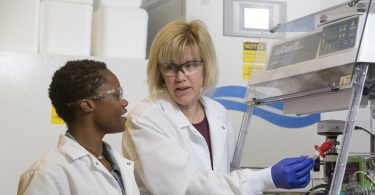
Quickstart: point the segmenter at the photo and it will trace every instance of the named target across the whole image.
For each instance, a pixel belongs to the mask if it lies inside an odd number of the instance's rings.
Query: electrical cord
[[[355,128],[353,129],[358,130],[362,130],[366,132],[372,136],[375,136],[373,133],[368,130],[363,128],[359,126],[355,126]]]
[[[320,184],[318,185],[317,185],[309,189],[305,194],[305,195],[309,195],[310,193],[315,191],[316,190],[321,188],[325,190],[322,192],[328,192],[330,186],[327,184]]]
[[[357,171],[353,173],[352,176],[352,177],[356,177],[354,176],[359,173],[363,174],[371,181],[373,185],[375,185],[375,181],[374,180],[367,172],[363,171]]]

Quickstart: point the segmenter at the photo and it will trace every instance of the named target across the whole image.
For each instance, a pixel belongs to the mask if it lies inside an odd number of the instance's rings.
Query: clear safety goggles
[[[91,96],[88,98],[86,99],[97,100],[102,99],[106,99],[114,97],[114,98],[119,100],[123,99],[123,91],[121,87],[119,87],[119,88],[106,91],[104,94]]]
[[[177,76],[178,72],[180,71],[186,76],[191,76],[203,70],[203,60],[191,60],[193,61],[188,61],[182,64],[168,63],[170,64],[163,64],[161,67],[161,71],[163,75],[169,77],[173,77]]]
[[[123,98],[123,89],[120,87],[116,89],[112,89],[105,92],[103,94],[90,96],[90,97],[84,99],[96,100],[107,99],[113,98],[117,100],[122,100]],[[76,103],[80,101],[81,100],[73,102],[67,104],[68,107],[70,107],[74,105]]]

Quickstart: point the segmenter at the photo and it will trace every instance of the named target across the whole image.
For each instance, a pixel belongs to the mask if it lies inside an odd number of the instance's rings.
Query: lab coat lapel
[[[134,177],[134,163],[131,161],[125,159],[119,155],[118,154],[117,152],[112,152],[117,162],[120,167],[121,176],[125,187],[126,194],[139,194],[138,189],[135,189],[136,185],[136,183]]]
[[[102,164],[96,159],[85,149],[75,141],[61,134],[58,145],[72,160],[75,160],[84,157],[82,156],[87,156],[89,159],[90,166],[95,170],[102,173],[104,175],[111,179],[112,184],[116,184],[116,181],[104,166],[103,164]],[[110,148],[111,148],[107,143],[106,145]]]
[[[113,176],[106,170],[104,166],[91,156],[87,150],[86,150],[80,145],[78,143],[63,135],[61,135],[59,141],[58,146],[68,155],[69,155],[72,160],[75,160],[82,157],[87,155],[90,159],[90,164],[95,170],[100,172],[110,178],[112,184],[118,186],[117,182]],[[126,194],[130,194],[139,195],[139,191],[136,187],[136,183],[134,177],[134,165],[132,161],[128,161],[118,154],[118,152],[114,151],[111,146],[105,143],[108,147],[110,151],[113,155],[120,169],[121,174],[124,185],[125,186]]]
[[[89,165],[94,169],[100,172],[105,175],[110,175],[103,165],[84,148],[78,143],[70,138],[65,136],[66,135],[60,135],[58,146],[59,147],[74,161],[85,156],[87,156],[89,160]]]
[[[201,101],[205,108],[206,115],[209,125],[211,144],[212,152],[213,164],[213,168],[214,170],[218,170],[220,166],[222,160],[222,156],[224,151],[225,145],[228,129],[227,127],[220,117],[220,113],[216,112],[218,111],[212,108],[214,107],[206,105],[210,103],[205,100],[206,97],[203,97]]]
[[[182,112],[170,97],[164,93],[159,100],[160,100],[160,104],[165,112],[170,117],[174,124],[178,126],[179,130],[186,131],[188,134],[190,141],[198,143],[198,145],[194,145],[193,150],[197,155],[196,157],[201,160],[196,163],[201,163],[203,168],[204,166],[206,171],[207,170],[211,169],[211,166],[209,154],[207,143],[204,138],[194,127],[188,120]],[[207,148],[207,151],[201,151],[201,147],[203,147]],[[217,123],[217,121],[216,120],[211,123]],[[221,154],[218,158],[220,158]]]

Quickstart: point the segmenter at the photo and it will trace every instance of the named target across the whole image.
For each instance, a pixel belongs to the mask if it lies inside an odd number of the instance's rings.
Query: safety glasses
[[[120,87],[116,89],[109,90],[100,95],[95,95],[91,96],[88,98],[86,99],[97,100],[102,99],[106,99],[114,97],[119,100],[121,100],[123,97],[123,91],[121,87]]]
[[[103,93],[98,95],[94,95],[87,98],[84,99],[97,100],[98,100],[114,98],[117,100],[119,100],[123,99],[123,89],[120,87],[116,89],[112,89],[107,91]],[[79,102],[81,100],[79,100],[67,104],[68,107],[72,107],[75,103]]]
[[[190,60],[192,61],[188,61],[182,64],[168,63],[170,64],[162,64],[161,67],[161,71],[164,76],[169,77],[173,77],[177,76],[177,75],[180,70],[185,76],[191,76],[203,70],[203,60]]]

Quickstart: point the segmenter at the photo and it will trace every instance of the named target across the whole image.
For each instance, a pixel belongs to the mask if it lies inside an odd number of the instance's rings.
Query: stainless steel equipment
[[[284,105],[284,113],[292,113],[297,114],[314,113],[346,109],[348,113],[343,130],[341,149],[338,153],[329,193],[336,195],[340,193],[341,186],[344,175],[352,133],[357,114],[364,92],[368,95],[375,92],[374,79],[375,47],[375,10],[371,0],[353,0],[278,26],[274,29],[263,33],[259,42],[272,42],[272,46],[269,52],[266,71],[251,74],[248,84],[248,90],[245,101],[248,107],[243,120],[231,169],[236,169],[240,167],[243,149],[249,129],[249,125],[253,110],[255,106],[282,101]],[[280,39],[268,39],[274,37],[283,37]],[[277,32],[279,36],[270,36]],[[259,58],[265,56],[259,53]]]

